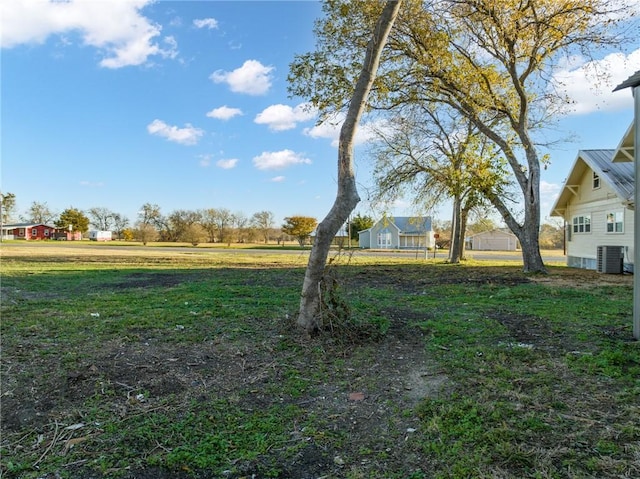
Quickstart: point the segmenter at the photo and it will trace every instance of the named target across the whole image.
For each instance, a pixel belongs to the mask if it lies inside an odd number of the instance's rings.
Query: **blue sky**
[[[279,225],[284,217],[299,214],[323,219],[335,199],[338,125],[316,125],[316,116],[304,108],[304,98],[288,98],[286,76],[295,54],[314,50],[313,22],[322,12],[316,1],[162,1],[132,0],[47,2],[35,0],[14,0],[0,4],[1,38],[1,190],[16,194],[18,212],[24,214],[33,201],[45,202],[58,213],[67,208],[104,207],[127,216],[133,223],[143,203],[157,203],[165,215],[179,209],[224,208],[249,216],[265,209],[273,212]],[[575,112],[558,123],[558,135],[573,135],[573,140],[551,150],[551,165],[542,173],[543,217],[547,216],[579,149],[616,147],[633,118],[633,101],[629,90],[611,94],[612,88],[640,68],[640,40],[622,51],[597,58],[612,77],[596,91],[587,72],[593,65],[578,56],[554,74],[570,83]],[[356,149],[361,202],[357,211],[377,217],[380,212],[367,203],[367,189],[372,184],[365,145]],[[399,201],[387,210],[398,216],[413,213],[408,201]],[[450,219],[447,206],[433,213],[437,219]],[[359,144],[366,145],[367,129],[360,129]]]

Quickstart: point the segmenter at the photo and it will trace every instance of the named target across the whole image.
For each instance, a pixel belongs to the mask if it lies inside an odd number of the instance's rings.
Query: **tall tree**
[[[55,219],[56,215],[49,207],[46,202],[41,203],[34,201],[30,206],[27,212],[27,221],[34,223],[50,224]]]
[[[384,6],[367,45],[359,76],[352,93],[345,119],[340,131],[338,151],[338,189],[333,206],[325,218],[321,221],[316,230],[316,236],[307,267],[303,284],[297,324],[309,334],[323,327],[320,311],[321,301],[319,289],[323,277],[331,243],[339,229],[345,222],[360,200],[357,189],[353,164],[353,143],[358,124],[366,108],[368,97],[374,82],[382,52],[399,11],[402,2],[398,0],[388,0]]]
[[[213,208],[209,208],[201,211],[201,223],[207,235],[209,243],[213,243],[216,241],[217,227],[217,210]]]
[[[229,209],[223,208],[219,208],[221,209],[216,209],[213,218],[213,222],[215,226],[216,230],[216,234],[219,242],[224,242],[231,243],[231,234],[233,225],[234,217],[233,213]]]
[[[233,215],[233,226],[235,230],[237,242],[240,243],[244,243],[247,237],[247,227],[249,224],[249,220],[245,214],[241,211],[236,211]]]
[[[125,230],[129,227],[129,219],[126,217],[118,213],[113,213],[113,231],[118,239],[123,239]]]
[[[275,225],[275,218],[273,213],[269,211],[261,211],[253,214],[251,219],[251,223],[261,234],[264,240],[265,244],[268,243],[269,237],[270,234]]]
[[[157,227],[162,221],[162,217],[161,210],[160,206],[156,204],[144,203],[138,213],[138,219],[140,223],[145,224],[149,224],[153,225]]]
[[[508,175],[502,162],[486,139],[479,135],[473,124],[449,108],[426,109],[423,105],[417,105],[412,109],[406,109],[406,116],[395,118],[380,133],[380,140],[374,148],[376,160],[375,176],[377,187],[375,197],[388,200],[409,194],[418,208],[429,210],[445,199],[451,199],[452,204],[451,239],[448,262],[458,263],[463,257],[466,222],[469,211],[483,201],[483,195],[496,194],[504,197],[508,186]]]
[[[606,0],[502,0],[443,0],[436,2],[406,0],[389,43],[376,87],[373,92],[374,106],[382,110],[401,109],[410,104],[423,103],[445,104],[456,110],[474,124],[478,131],[498,147],[508,164],[519,195],[517,203],[511,204],[498,195],[491,195],[489,199],[522,244],[524,271],[545,271],[539,249],[540,199],[539,193],[541,165],[547,160],[540,150],[540,129],[551,124],[566,106],[566,95],[549,83],[554,68],[569,55],[581,51],[587,55],[595,48],[618,46],[622,39],[617,24],[631,17],[633,4]],[[324,112],[337,109],[348,96],[357,73],[354,60],[365,33],[374,18],[372,0],[331,0],[325,2],[325,15],[317,31],[322,35],[319,51],[296,58],[292,67],[292,93],[307,97]]]
[[[103,207],[93,207],[88,210],[87,213],[91,221],[91,223],[97,230],[104,231],[110,231],[114,222],[114,213],[107,208]]]
[[[59,219],[54,223],[57,228],[71,231],[84,233],[88,232],[90,220],[83,212],[75,208],[71,207],[65,210],[60,214]]]
[[[297,240],[300,246],[304,246],[318,224],[316,219],[312,217],[300,216],[292,216],[284,218],[284,223],[282,226],[282,230],[284,233],[293,237]]]

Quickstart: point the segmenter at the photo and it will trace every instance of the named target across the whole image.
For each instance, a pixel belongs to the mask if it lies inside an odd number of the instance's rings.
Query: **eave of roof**
[[[632,88],[640,85],[640,69],[633,74],[626,80],[614,88],[613,92],[618,91],[627,88],[632,87]]]

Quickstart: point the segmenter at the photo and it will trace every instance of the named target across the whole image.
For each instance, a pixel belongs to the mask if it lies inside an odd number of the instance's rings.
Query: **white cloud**
[[[621,92],[612,93],[612,90],[635,72],[640,64],[640,48],[627,55],[620,53],[612,53],[599,60],[589,61],[581,57],[574,57],[556,70],[551,81],[552,86],[567,96],[569,103],[566,108],[567,114],[580,115],[586,114],[596,111],[615,111],[627,108],[632,104],[628,96]]]
[[[277,104],[269,106],[255,117],[254,122],[258,124],[264,124],[268,125],[269,129],[273,131],[281,131],[295,128],[298,122],[308,121],[314,119],[317,114],[317,110],[307,103],[302,103],[293,108],[287,105],[281,104]]]
[[[172,58],[177,55],[175,39],[165,39],[168,43],[167,48],[163,48],[156,42],[161,33],[161,27],[143,16],[140,11],[153,0],[113,0],[108,2],[71,0],[65,1],[43,1],[13,0],[0,3],[0,41],[2,48],[10,48],[21,44],[44,43],[49,36],[80,32],[83,44],[97,48],[104,53],[104,58],[100,61],[100,65],[107,68],[118,68],[146,63],[150,56],[158,56]]]
[[[160,120],[156,119],[146,127],[150,134],[165,138],[170,141],[186,145],[194,145],[199,141],[200,137],[204,134],[203,130],[196,128],[189,124],[186,124],[184,128],[179,128],[175,126],[171,126]]]
[[[286,177],[284,176],[278,176],[271,178],[270,182],[281,182],[285,181]]]
[[[236,93],[243,93],[251,95],[262,95],[268,92],[272,81],[271,71],[274,70],[274,67],[262,65],[258,60],[246,60],[242,66],[230,72],[218,70],[211,74],[210,79],[216,83],[224,83],[228,84],[231,90]]]
[[[256,168],[263,170],[270,170],[281,169],[298,164],[311,164],[311,160],[302,156],[302,155],[287,149],[276,152],[264,152],[260,155],[253,158],[253,162]]]
[[[228,120],[236,116],[242,115],[242,111],[237,108],[231,108],[225,105],[226,106],[219,107],[207,112],[206,116],[212,118],[223,120]]]
[[[194,19],[192,23],[196,26],[195,27],[200,29],[202,28],[213,29],[217,29],[218,27],[218,22],[216,19],[212,18],[206,18],[204,19]]]
[[[217,166],[223,169],[230,169],[234,168],[237,164],[239,160],[237,159],[221,159],[216,162]]]

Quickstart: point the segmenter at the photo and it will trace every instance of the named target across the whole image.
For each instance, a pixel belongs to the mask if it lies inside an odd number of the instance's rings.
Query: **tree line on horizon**
[[[293,215],[286,218],[281,226],[277,226],[273,212],[264,210],[254,213],[250,217],[239,211],[233,212],[226,208],[210,208],[199,210],[177,210],[165,215],[157,204],[145,203],[141,208],[135,222],[131,222],[126,216],[104,207],[92,207],[85,211],[70,207],[58,214],[49,207],[46,202],[34,201],[24,214],[16,215],[16,202],[14,193],[0,194],[1,220],[3,224],[9,224],[16,216],[23,222],[49,224],[61,229],[87,233],[92,226],[95,230],[112,232],[116,239],[141,241],[145,244],[154,241],[200,243],[228,243],[281,242],[295,240],[302,246],[307,243],[317,224],[317,218],[299,215]],[[370,227],[374,220],[368,216],[356,215],[351,221],[351,238],[357,239],[358,231]]]
[[[46,202],[33,202],[24,214],[17,215],[15,209],[15,194],[0,194],[1,224],[9,224],[17,217],[21,222],[51,224],[61,229],[77,231],[86,233],[92,228],[101,231],[111,231],[116,239],[131,241],[137,240],[146,243],[155,241],[199,243],[241,243],[297,241],[301,246],[307,244],[317,225],[317,218],[299,215],[288,216],[280,226],[276,225],[274,213],[268,211],[259,211],[250,216],[224,208],[210,208],[202,210],[176,210],[164,216],[157,204],[146,203],[142,206],[135,222],[131,223],[128,217],[104,207],[94,207],[84,211],[71,207],[58,214],[49,207]],[[563,248],[564,232],[561,224],[543,223],[540,230],[540,245],[542,249],[559,249]],[[484,210],[478,209],[466,229],[468,235],[494,230],[500,227]],[[349,218],[346,228],[352,242],[357,242],[360,232],[373,226],[376,220],[370,215],[358,213]],[[451,245],[451,221],[433,221],[433,229],[439,236],[436,242],[439,248],[449,249]]]

